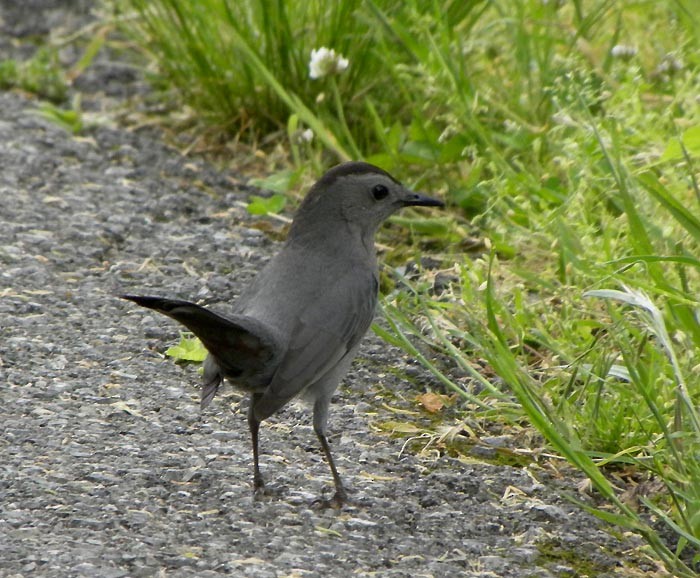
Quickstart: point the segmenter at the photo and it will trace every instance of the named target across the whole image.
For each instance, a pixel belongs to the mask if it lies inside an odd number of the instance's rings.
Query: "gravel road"
[[[224,309],[278,247],[241,207],[250,192],[243,177],[167,148],[155,132],[98,127],[74,137],[35,114],[37,102],[20,93],[0,93],[0,530],[0,575],[8,577],[173,577],[484,576],[515,577],[655,575],[651,566],[626,557],[639,543],[629,536],[619,541],[608,528],[561,498],[575,483],[532,474],[523,468],[491,465],[475,458],[424,457],[401,451],[406,440],[379,433],[376,424],[393,418],[385,404],[417,395],[431,379],[400,353],[370,335],[331,410],[333,454],[356,503],[339,510],[313,508],[312,501],[333,489],[305,407],[293,405],[265,423],[261,431],[263,476],[277,487],[278,496],[253,500],[250,443],[245,418],[245,403],[233,389],[226,389],[204,413],[199,412],[196,368],[174,364],[161,353],[179,338],[176,323],[113,297],[123,291],[187,298]],[[31,2],[22,22],[9,1],[0,2],[3,33],[18,39],[33,22],[49,23],[42,35],[64,22],[84,22],[87,2]],[[116,96],[108,90],[126,69],[102,55],[89,77],[93,88],[86,101],[110,103]],[[4,41],[0,51],[6,57],[18,44]],[[403,371],[415,376],[412,384],[398,377]]]

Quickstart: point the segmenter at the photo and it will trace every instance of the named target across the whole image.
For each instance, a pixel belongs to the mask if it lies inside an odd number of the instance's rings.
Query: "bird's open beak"
[[[418,193],[407,191],[403,201],[404,206],[425,206],[444,207],[444,202],[434,198]]]

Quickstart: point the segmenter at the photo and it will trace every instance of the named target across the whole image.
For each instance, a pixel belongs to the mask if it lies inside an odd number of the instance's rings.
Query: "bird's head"
[[[297,211],[290,233],[290,237],[307,234],[315,230],[331,232],[335,229],[345,229],[358,230],[363,237],[373,236],[381,223],[394,213],[404,207],[411,206],[445,206],[441,201],[409,190],[387,172],[373,165],[363,162],[348,162],[336,166],[324,174],[313,186]]]

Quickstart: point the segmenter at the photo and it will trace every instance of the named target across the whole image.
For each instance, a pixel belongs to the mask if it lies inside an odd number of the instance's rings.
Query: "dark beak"
[[[432,198],[422,194],[409,191],[407,191],[404,197],[403,202],[404,206],[425,206],[444,207],[444,202],[437,199]]]

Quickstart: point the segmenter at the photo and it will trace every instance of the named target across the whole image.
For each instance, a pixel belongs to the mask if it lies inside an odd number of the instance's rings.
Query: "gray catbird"
[[[263,490],[263,479],[259,470],[258,435],[260,423],[297,396],[313,403],[313,425],[332,473],[336,492],[330,504],[339,506],[348,498],[333,460],[326,435],[328,411],[332,395],[356,354],[361,340],[372,322],[378,295],[378,275],[374,236],[381,223],[394,212],[406,206],[443,206],[443,202],[409,191],[384,170],[364,162],[347,162],[332,168],[311,189],[299,207],[282,250],[268,263],[234,305],[234,314],[224,317],[188,301],[144,296],[122,295],[127,299],[175,319],[199,337],[209,353],[204,365],[204,380],[201,398],[202,409],[211,401],[224,378],[251,394],[248,421],[252,438],[254,465],[254,487],[257,493]]]

